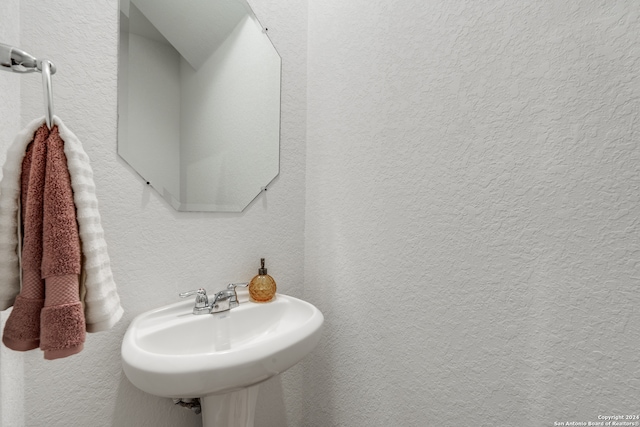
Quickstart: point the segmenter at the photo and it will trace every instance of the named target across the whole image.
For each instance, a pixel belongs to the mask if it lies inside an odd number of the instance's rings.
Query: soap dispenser
[[[270,301],[275,297],[276,291],[276,283],[272,277],[267,274],[267,268],[265,268],[265,259],[261,257],[261,267],[258,271],[258,275],[253,278],[249,284],[249,292],[251,300],[255,302],[266,302]]]

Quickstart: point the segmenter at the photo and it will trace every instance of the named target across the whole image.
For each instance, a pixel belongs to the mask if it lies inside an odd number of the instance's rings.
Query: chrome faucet
[[[234,284],[229,284],[225,290],[220,291],[215,294],[211,303],[210,303],[205,288],[184,292],[179,294],[180,298],[185,298],[189,296],[196,295],[195,301],[195,305],[193,309],[193,314],[196,315],[209,314],[227,311],[231,309],[239,306],[236,290],[236,287],[244,287],[248,286],[248,283],[236,283]]]

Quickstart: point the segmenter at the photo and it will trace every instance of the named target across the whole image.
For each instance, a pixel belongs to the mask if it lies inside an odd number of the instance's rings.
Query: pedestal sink
[[[311,304],[293,297],[277,294],[275,300],[265,303],[242,302],[239,307],[222,313],[199,315],[192,314],[193,300],[180,302],[145,312],[134,319],[125,334],[122,345],[122,365],[126,376],[137,388],[154,395],[171,398],[201,398],[203,426],[252,427],[258,386],[262,382],[290,368],[312,351],[319,341],[324,318],[321,312]]]

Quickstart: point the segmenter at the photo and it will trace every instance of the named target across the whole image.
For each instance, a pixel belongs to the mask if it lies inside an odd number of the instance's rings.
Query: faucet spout
[[[224,290],[215,294],[215,296],[210,306],[210,313],[215,313],[220,312],[227,311],[231,309],[231,301],[235,299],[235,292],[232,290]]]

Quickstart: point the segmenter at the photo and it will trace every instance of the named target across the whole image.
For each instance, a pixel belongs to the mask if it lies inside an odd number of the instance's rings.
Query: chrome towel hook
[[[54,113],[53,100],[52,81],[51,77],[56,71],[55,65],[47,59],[40,60],[28,53],[18,48],[0,43],[0,69],[18,73],[29,73],[39,71],[42,73],[42,77],[44,93],[45,117],[47,126],[50,130],[53,125],[53,117]]]
[[[40,62],[44,94],[45,119],[48,128],[51,129],[53,125],[54,106],[53,105],[53,94],[51,76],[54,73],[52,72],[53,64],[49,60],[45,59]]]

